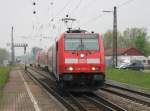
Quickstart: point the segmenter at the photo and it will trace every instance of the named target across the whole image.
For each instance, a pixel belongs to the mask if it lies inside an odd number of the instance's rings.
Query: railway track
[[[126,110],[119,106],[115,104],[108,100],[107,100],[101,96],[94,93],[89,93],[84,96],[88,97],[88,99],[96,100],[97,101],[104,105],[106,105],[113,109],[113,110],[120,111],[126,111]]]
[[[149,94],[145,92],[140,91],[131,89],[131,88],[124,87],[117,85],[116,85],[109,83],[106,82],[106,87],[101,89],[101,90],[114,94],[124,98],[126,98],[136,102],[147,106],[150,107],[150,94]]]
[[[51,73],[37,69],[36,69],[29,67],[27,68],[30,69],[39,74],[46,78],[49,78],[51,80],[56,80],[56,77],[55,79],[54,75],[51,74]]]
[[[29,71],[28,69],[28,77],[29,75],[31,79],[37,82],[47,91],[47,93],[51,94],[57,99],[70,111],[126,111],[126,110],[115,104],[114,104],[111,102],[93,93],[86,94],[82,94],[72,93],[65,91],[63,91],[55,87],[54,89],[54,87],[50,87],[46,82],[42,81],[35,76],[34,76],[33,72],[34,73],[36,72],[38,76],[40,74],[40,76],[46,77],[45,75],[40,73],[40,72],[36,71],[34,71],[30,69]]]
[[[71,104],[66,100],[62,97],[61,97],[59,93],[57,93],[57,91],[53,88],[48,85],[44,82],[42,81],[38,78],[33,75],[33,71],[32,73],[30,69],[30,72],[28,69],[26,73],[34,82],[35,82],[39,85],[45,90],[48,95],[52,95],[58,100],[70,111],[77,111],[73,106],[72,104]]]
[[[93,108],[92,111],[96,111],[96,108],[95,107],[91,107],[87,106],[87,104],[91,105],[89,104],[94,104],[94,106],[96,106],[98,108],[103,110],[104,111],[126,111],[126,110],[119,106],[105,99],[104,98],[93,93],[87,93],[83,94],[81,97],[77,97],[78,99],[78,101],[79,99],[81,103],[84,104],[85,107],[86,105],[89,110],[92,108]]]
[[[120,89],[126,91],[140,95],[145,97],[150,98],[150,93],[145,92],[143,91],[135,90],[132,88],[133,89],[125,87],[115,84],[112,84],[108,82],[105,83],[106,86]]]

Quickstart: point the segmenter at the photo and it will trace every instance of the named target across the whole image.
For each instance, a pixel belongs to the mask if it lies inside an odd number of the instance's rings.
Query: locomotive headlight
[[[67,68],[71,71],[73,71],[73,67],[71,67]]]
[[[97,69],[94,67],[92,67],[92,70],[95,71]]]
[[[99,69],[99,67],[92,67],[91,70],[94,71],[98,71]]]
[[[84,54],[80,54],[80,56],[82,59],[85,55]]]

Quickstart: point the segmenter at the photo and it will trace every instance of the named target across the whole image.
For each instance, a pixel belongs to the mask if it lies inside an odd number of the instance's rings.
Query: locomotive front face
[[[63,70],[62,79],[65,81],[69,81],[79,83],[89,83],[98,82],[100,83],[104,81],[105,77],[104,70],[105,70],[104,57],[104,53],[99,34],[84,34],[80,33],[78,34],[70,33],[64,35],[64,55],[63,53],[64,59]]]
[[[70,71],[75,72],[103,72],[103,67],[100,65],[103,65],[103,61],[101,61],[101,55],[100,50],[101,52],[99,36],[98,34],[67,34],[69,35],[65,35],[64,44],[64,64],[66,65],[65,70],[65,71],[70,72]]]

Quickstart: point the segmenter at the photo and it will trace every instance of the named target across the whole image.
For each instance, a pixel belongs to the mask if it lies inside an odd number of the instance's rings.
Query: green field
[[[109,80],[112,80],[125,83],[133,85],[140,87],[144,89],[150,90],[150,73],[146,73],[138,71],[127,70],[123,70],[122,68],[122,70],[116,69],[107,69],[106,74],[107,74],[106,78]]]
[[[7,81],[9,77],[10,67],[0,67],[0,97],[2,94],[2,89],[5,84]]]

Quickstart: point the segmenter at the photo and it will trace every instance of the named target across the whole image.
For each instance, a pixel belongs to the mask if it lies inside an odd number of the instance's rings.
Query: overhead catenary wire
[[[81,17],[85,16],[85,15],[87,11],[87,9],[90,5],[90,7],[94,4],[95,4],[97,0],[93,1],[94,0],[91,0],[87,1],[87,3],[79,10],[84,10],[84,12],[81,12],[80,15],[77,16],[77,18],[83,18]],[[82,23],[81,24],[81,20],[77,19],[78,24],[77,22],[78,26],[79,27],[80,27]],[[98,17],[93,17],[96,18]],[[99,16],[101,16],[100,14]],[[77,12],[77,11],[76,10],[76,12]],[[87,20],[87,22],[88,22],[88,21]],[[77,26],[76,25],[76,27],[77,27]]]
[[[53,11],[54,10],[54,7],[53,7],[54,6],[54,2],[53,1],[50,2],[50,5],[51,7],[49,7],[48,12],[49,12],[49,10],[51,10],[50,15],[51,15],[52,20],[51,21],[53,21],[53,18],[54,18],[54,12]],[[50,9],[50,8],[52,8]]]
[[[69,2],[65,2],[67,3],[60,9],[61,10],[57,12],[59,13],[55,13],[57,14],[53,17],[52,16],[52,20],[57,19],[58,16],[69,6],[72,1],[73,3],[73,0],[70,1],[70,0],[67,1]],[[71,12],[67,13],[67,14],[71,13],[71,16],[75,13],[78,8],[80,7],[82,0],[79,0],[79,1],[76,6],[75,6]],[[60,19],[59,18],[59,20],[60,20]]]
[[[64,6],[57,12],[53,19],[57,18],[64,10],[65,8],[66,10],[67,6],[74,0],[68,0]]]
[[[97,17],[92,18],[85,22],[80,25],[82,26],[86,26],[91,24],[95,22],[101,18],[106,15],[107,15],[112,13],[102,13],[96,16]],[[111,8],[107,10],[113,11],[113,8]]]
[[[100,14],[100,15],[90,19],[90,20],[87,21],[81,24],[81,25],[85,26],[89,25],[89,22],[91,24],[95,22],[107,14],[110,14],[108,13],[102,13],[104,14]],[[118,9],[124,6],[129,4],[135,0],[128,0],[116,6]],[[113,8],[110,10],[113,11]]]
[[[123,3],[118,5],[117,8],[119,8],[129,4],[135,0],[128,0],[124,2]]]
[[[54,26],[56,27],[54,28],[59,27],[55,25],[57,24],[57,25],[59,24],[55,22],[59,22],[60,20],[60,18],[58,18],[60,14],[64,12],[64,11],[71,3],[72,2],[74,1],[72,0],[68,0],[64,5],[56,14],[51,14],[53,15],[50,20],[50,21],[49,25],[50,23],[53,30],[54,29],[53,25]],[[56,4],[52,1],[50,2],[53,2],[53,6],[54,5]]]
[[[31,21],[32,22],[31,25],[31,31],[25,36],[18,36],[21,38],[26,39],[26,42],[27,40],[29,44],[31,42],[29,41],[35,40],[33,41],[38,40],[38,41],[40,40],[44,40],[49,39],[53,40],[52,39],[51,35],[49,36],[48,37],[45,30],[47,26],[48,25],[50,24],[43,24],[40,22],[40,18],[38,18],[42,16],[38,14],[40,13],[35,13],[35,14],[33,13],[34,11],[39,12],[39,8],[40,8],[39,6],[41,5],[39,0],[28,0],[29,3],[32,8],[31,9],[32,18]]]
[[[75,11],[79,8],[82,2],[82,0],[79,0],[79,1],[72,11],[69,13],[72,15],[76,12],[78,11]]]
[[[86,26],[91,24],[95,22],[101,18],[106,15],[106,13],[102,13],[104,14],[101,14],[87,21],[80,25],[82,26]],[[92,21],[92,22],[91,23],[91,21]]]
[[[86,3],[88,4],[84,5],[85,6],[81,9],[84,10],[90,5],[90,6],[94,3],[96,3],[92,1],[94,0],[88,0],[90,1]],[[82,12],[82,17],[84,15]],[[84,12],[85,14],[85,11]],[[81,17],[80,16],[80,18],[81,18]]]
[[[66,2],[62,8],[53,16],[51,17],[53,18],[57,18],[70,4],[73,0],[70,0],[66,1]],[[97,21],[97,19],[98,21],[100,17],[101,18],[107,14],[105,13],[106,14],[101,14],[93,18],[92,18],[84,23],[80,23],[82,24],[80,26],[84,25],[84,26],[89,24],[90,23],[91,24]],[[75,9],[74,7],[72,11],[71,10],[72,14],[73,14],[77,12],[77,8],[78,10],[82,3],[82,0],[79,0],[76,6],[75,5]],[[132,2],[133,1],[135,0],[128,0],[124,2],[117,6],[118,8],[119,6],[119,8],[128,4]],[[92,2],[92,3],[96,3],[94,2],[90,1],[89,0],[88,5]],[[37,0],[30,0],[33,1],[39,1]],[[37,15],[35,13],[35,15],[37,19]],[[53,0],[50,1],[53,2]],[[38,27],[37,25],[36,27]]]
[[[38,25],[37,27],[38,23],[38,18],[36,12],[35,14],[33,13],[37,11],[38,2],[40,1],[36,0],[28,0],[30,5],[32,6],[31,14],[32,13],[33,14],[32,23],[32,30],[29,35],[31,36],[36,32]]]
[[[43,33],[44,29],[46,29],[47,24],[43,24],[39,22],[39,17],[40,17],[39,13],[35,13],[35,15],[33,12],[34,17],[32,29],[33,29],[31,34],[30,35],[30,39],[31,37],[35,38],[48,39],[48,37],[46,36],[44,36],[44,31]],[[32,0],[33,9],[36,11],[38,10],[39,6],[39,0]]]
[[[88,0],[90,1],[86,3],[88,4],[84,5],[85,6],[81,9],[84,10],[85,9],[90,5],[96,2],[93,2],[93,0]]]

